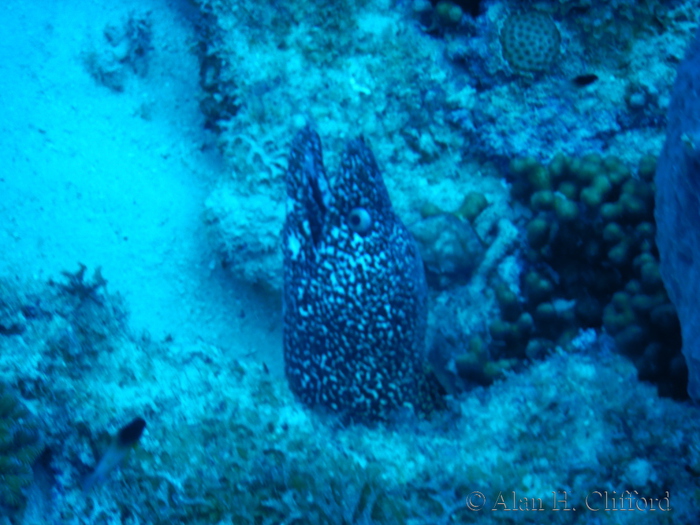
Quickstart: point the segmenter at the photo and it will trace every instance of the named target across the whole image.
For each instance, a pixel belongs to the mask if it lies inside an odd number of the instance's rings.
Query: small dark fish
[[[120,429],[117,434],[117,440],[120,446],[128,447],[136,444],[140,438],[146,426],[145,420],[141,417],[137,417],[128,424]]]
[[[597,81],[599,77],[594,74],[583,74],[577,76],[572,79],[572,83],[577,86],[582,87],[589,85]]]
[[[106,478],[124,459],[128,454],[138,443],[146,426],[145,420],[141,417],[137,417],[128,424],[120,429],[112,441],[110,445],[98,463],[93,472],[86,476],[82,483],[82,488],[85,493],[89,492],[94,486],[103,483]]]

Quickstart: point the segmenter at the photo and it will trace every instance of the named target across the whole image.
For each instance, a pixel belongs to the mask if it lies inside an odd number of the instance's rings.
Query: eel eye
[[[348,224],[352,230],[360,234],[365,234],[370,231],[372,224],[372,220],[370,214],[366,209],[358,207],[353,209],[348,215]]]

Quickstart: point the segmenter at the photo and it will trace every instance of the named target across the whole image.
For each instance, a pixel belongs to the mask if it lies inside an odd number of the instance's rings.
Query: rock
[[[700,123],[700,31],[692,43],[685,59],[679,67],[668,114],[668,126],[665,144],[658,163],[655,181],[657,190],[655,214],[657,226],[657,243],[660,254],[660,267],[661,275],[671,300],[677,309],[683,337],[683,352],[688,368],[688,393],[693,400],[700,401],[700,318],[697,299],[700,295],[700,216]]]
[[[441,287],[445,286],[453,282],[466,282],[482,261],[485,249],[473,228],[468,222],[461,220],[450,214],[440,214],[420,220],[409,228],[417,240],[430,282]]]

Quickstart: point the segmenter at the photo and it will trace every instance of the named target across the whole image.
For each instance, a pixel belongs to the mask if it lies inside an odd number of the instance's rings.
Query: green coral
[[[635,361],[641,377],[657,382],[662,393],[673,396],[683,396],[684,369],[673,364],[680,355],[680,332],[677,317],[663,287],[655,244],[653,175],[655,170],[655,157],[647,156],[640,161],[635,177],[618,157],[591,154],[575,159],[559,153],[547,166],[531,158],[512,160],[510,167],[513,197],[530,206],[532,214],[525,227],[528,242],[527,259],[533,269],[523,276],[524,310],[532,314],[536,326],[531,334],[533,338],[544,337],[559,345],[565,345],[582,328],[603,329],[615,338],[618,348]],[[501,301],[503,319],[493,325],[491,332],[494,339],[519,343],[510,353],[521,354],[521,345],[528,345],[529,337],[517,338],[513,327],[508,326],[507,306]],[[542,275],[542,268],[549,268],[557,275],[555,286],[550,276]]]
[[[28,412],[14,396],[10,394],[4,386],[0,383],[0,510],[16,511],[22,509],[25,503],[24,491],[33,481],[32,466],[41,451],[38,438],[38,431],[35,424],[31,420]]]
[[[455,213],[457,217],[465,219],[470,222],[473,222],[479,215],[482,211],[488,207],[488,202],[486,198],[482,193],[472,191],[467,193],[462,203]]]

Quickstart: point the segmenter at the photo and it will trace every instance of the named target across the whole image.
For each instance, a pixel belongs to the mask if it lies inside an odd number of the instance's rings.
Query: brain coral
[[[509,16],[504,23],[500,35],[500,39],[504,57],[513,69],[534,72],[545,70],[557,56],[559,52],[561,38],[558,28],[549,16],[543,13],[535,12],[527,12]]]

